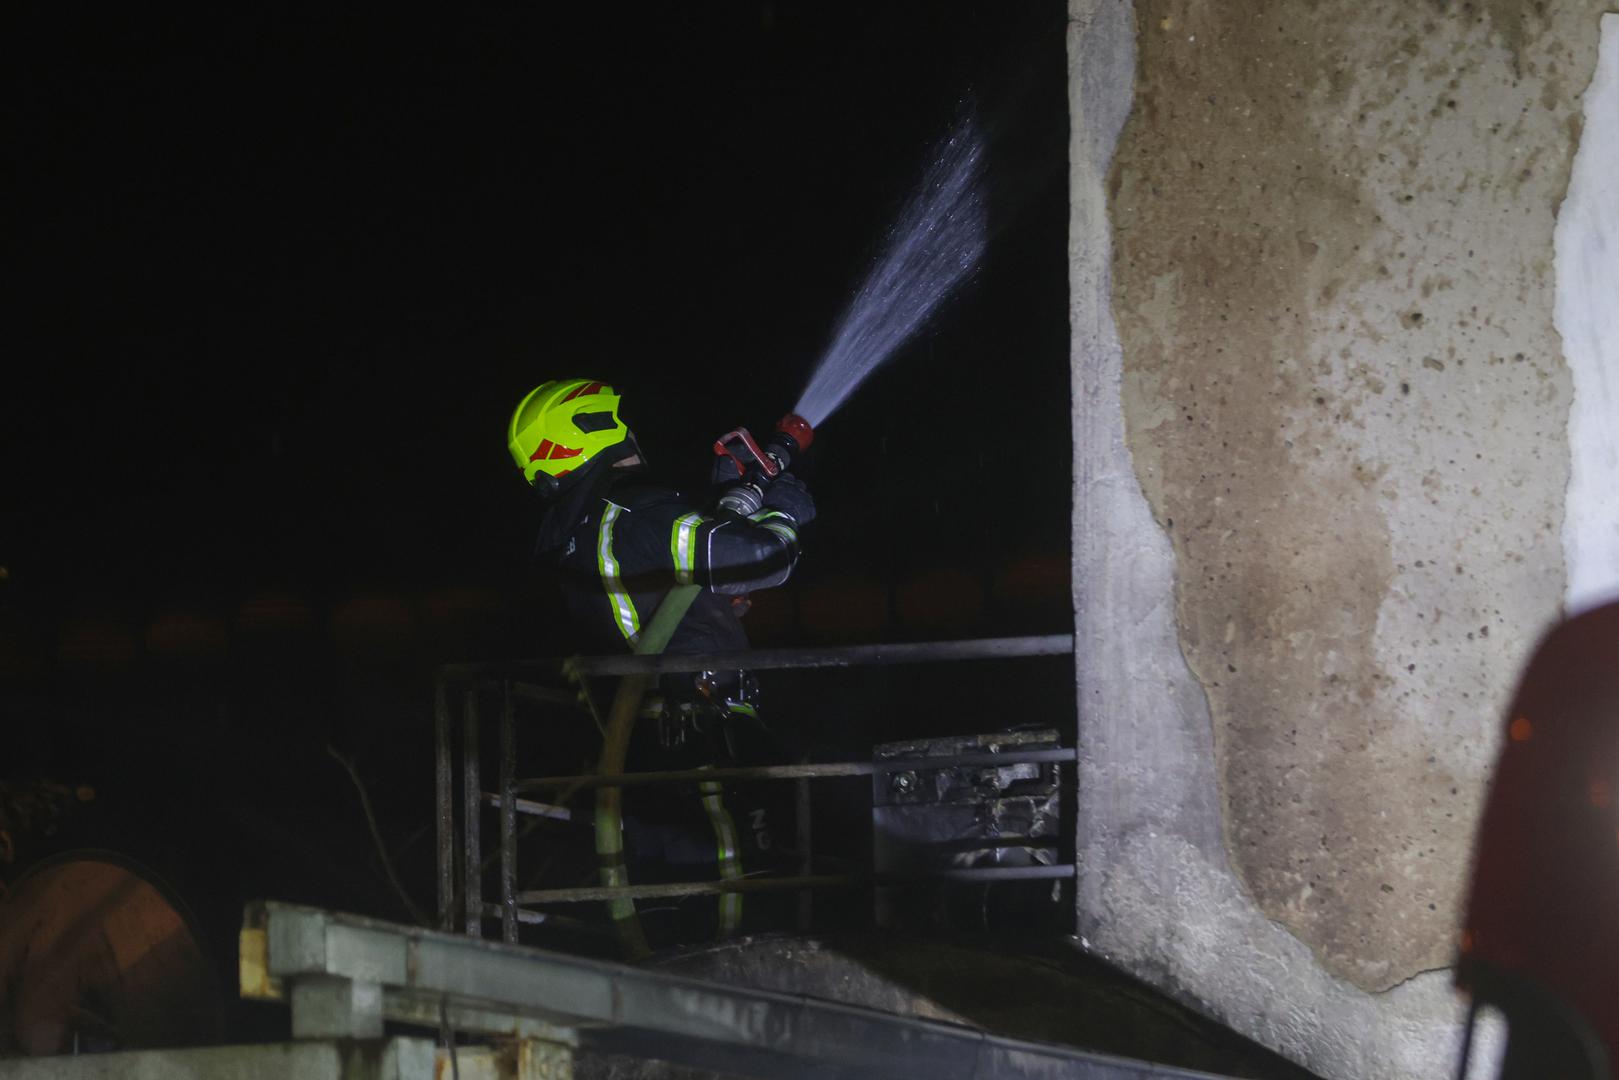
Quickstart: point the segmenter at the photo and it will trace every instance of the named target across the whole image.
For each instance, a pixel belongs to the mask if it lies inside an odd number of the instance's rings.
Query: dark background
[[[763,428],[791,406],[882,234],[969,94],[989,129],[990,251],[972,284],[820,429],[813,485],[821,509],[792,587],[757,596],[751,624],[760,645],[906,640],[1067,631],[1070,454],[1066,300],[1065,92],[1061,4],[675,4],[598,16],[493,6],[406,17],[361,13],[22,11],[4,33],[11,284],[3,398],[4,496],[0,503],[0,698],[5,734],[0,776],[92,784],[98,795],[15,861],[76,841],[137,852],[226,906],[256,892],[399,915],[376,867],[352,786],[325,747],[352,755],[376,799],[384,832],[422,901],[430,899],[430,673],[446,660],[572,652],[549,590],[526,565],[537,509],[503,446],[509,410],[538,381],[581,374],[614,382],[655,467],[684,484],[706,473],[711,439],[740,422]],[[828,679],[777,697],[812,749],[859,757],[879,737],[985,730],[1034,718],[1068,731],[1073,699],[1066,665],[1023,674]]]

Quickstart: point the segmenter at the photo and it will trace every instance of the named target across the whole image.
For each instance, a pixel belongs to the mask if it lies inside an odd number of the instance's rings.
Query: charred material
[[[973,869],[1059,866],[1064,799],[1058,761],[1018,760],[1023,752],[1059,749],[1058,734],[1050,729],[888,743],[874,749],[873,824],[874,869],[879,880]],[[1063,879],[1022,881],[921,881],[876,890],[875,913],[878,926],[964,930],[1019,928],[1061,933],[1064,927]],[[982,756],[1008,754],[1006,764],[982,764]],[[880,767],[897,759],[907,766],[897,771]]]

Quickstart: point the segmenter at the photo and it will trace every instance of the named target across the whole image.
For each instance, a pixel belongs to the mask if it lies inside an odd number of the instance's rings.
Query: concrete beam
[[[637,1055],[728,1074],[798,1077],[885,1078],[921,1074],[937,1080],[1209,1080],[1209,1074],[1034,1042],[999,1037],[977,1030],[786,994],[723,985],[627,966],[289,905],[265,903],[249,909],[242,947],[265,954],[243,960],[244,990],[275,994],[306,980],[340,980],[393,972],[382,985],[384,1015],[430,1022],[441,1003],[462,1024],[481,1028],[483,1033],[532,1036],[531,1020],[576,1030],[585,1048]]]
[[[173,1080],[177,1077],[206,1077],[210,1080],[437,1080],[434,1041],[420,1038],[394,1038],[361,1042],[331,1040],[259,1045],[137,1051],[0,1061],[0,1076],[8,1080]]]

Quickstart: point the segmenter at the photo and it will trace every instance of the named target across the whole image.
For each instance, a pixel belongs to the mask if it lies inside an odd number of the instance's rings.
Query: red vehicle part
[[[182,905],[153,873],[130,860],[104,852],[75,852],[38,864],[16,881],[0,905],[0,1057],[215,1043],[222,1035],[224,999],[200,937]]]
[[[1478,1003],[1493,1005],[1505,1014],[1510,1032],[1502,1076],[1619,1078],[1619,767],[1619,606],[1618,602],[1580,615],[1554,628],[1534,654],[1506,718],[1503,743],[1481,824],[1456,980]]]

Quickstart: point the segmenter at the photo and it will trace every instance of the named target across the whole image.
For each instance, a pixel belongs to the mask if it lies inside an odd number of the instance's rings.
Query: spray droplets
[[[985,248],[987,232],[985,202],[979,180],[985,148],[970,112],[938,147],[915,196],[904,206],[858,292],[845,312],[794,411],[816,427],[838,408],[854,389],[926,323],[940,305],[977,267]]]

